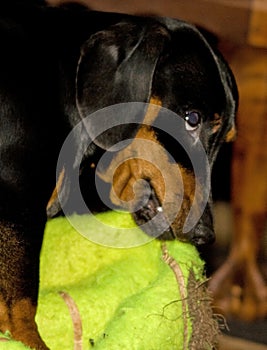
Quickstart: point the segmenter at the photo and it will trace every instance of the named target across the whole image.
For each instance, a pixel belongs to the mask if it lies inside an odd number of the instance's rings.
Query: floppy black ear
[[[168,31],[159,23],[153,20],[143,19],[139,18],[134,21],[130,20],[121,22],[93,35],[83,44],[77,72],[76,89],[77,107],[82,118],[86,118],[86,126],[93,141],[99,146],[106,149],[115,143],[121,141],[124,137],[129,138],[134,136],[138,128],[138,125],[128,124],[129,119],[125,120],[123,116],[119,116],[121,124],[113,128],[94,139],[98,133],[94,117],[89,117],[92,113],[105,107],[120,103],[131,102],[148,102],[150,98],[154,71],[161,53],[168,38]],[[140,123],[140,113],[131,112],[132,114],[131,123]],[[105,129],[102,124],[107,122],[107,129],[110,124],[107,118],[111,118],[110,113],[107,114],[101,121],[101,127]]]
[[[225,102],[221,117],[223,121],[222,126],[215,136],[213,144],[209,150],[209,156],[214,160],[217,155],[219,148],[217,145],[223,142],[229,142],[234,140],[236,136],[236,117],[239,100],[238,90],[236,82],[232,72],[229,66],[221,54],[215,48],[212,52],[215,62],[217,66],[223,87],[225,96]]]
[[[226,99],[225,108],[224,112],[225,116],[228,116],[228,123],[225,123],[226,127],[224,138],[226,142],[231,141],[231,137],[234,138],[235,132],[235,116],[237,111],[239,100],[238,90],[235,78],[228,64],[218,49],[218,39],[211,33],[202,28],[198,28],[210,47],[211,52],[218,69],[220,75],[224,90]]]

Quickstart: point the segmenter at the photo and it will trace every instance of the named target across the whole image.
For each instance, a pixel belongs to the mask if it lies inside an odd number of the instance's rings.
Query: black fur
[[[67,135],[80,120],[92,112],[115,103],[128,102],[148,102],[152,95],[158,96],[165,107],[182,116],[190,109],[198,110],[201,115],[203,126],[200,137],[212,164],[220,144],[233,126],[237,102],[237,93],[235,83],[228,66],[221,57],[208,43],[196,28],[181,21],[159,18],[137,17],[88,11],[81,7],[64,6],[57,8],[35,5],[36,2],[11,1],[0,4],[0,166],[0,305],[5,305],[10,309],[20,300],[29,299],[36,306],[38,290],[39,256],[45,223],[47,219],[46,206],[55,185],[55,172],[60,149]],[[91,170],[89,191],[83,190],[89,203],[95,202],[97,195],[94,191],[94,173],[89,163],[96,162],[104,150],[125,137],[134,137],[139,126],[130,124],[114,128],[111,133],[99,136],[89,148],[82,163],[82,168]],[[73,141],[73,149],[66,166],[65,195],[69,194],[71,183],[68,174],[73,169],[77,156],[84,151],[83,145],[89,135],[83,130]],[[39,349],[47,349],[39,337],[22,338],[10,318],[11,312],[4,321],[0,319],[0,331],[10,330],[15,338]],[[190,168],[185,158],[179,154],[179,146],[165,134],[158,132],[159,141],[169,150],[176,149],[175,160]],[[211,226],[212,222],[209,204],[198,226],[188,239],[205,241],[201,225]],[[209,124],[215,113],[221,114],[222,126],[214,135]],[[88,172],[81,176],[82,188],[88,184]],[[103,209],[101,205],[94,203],[97,210]],[[50,213],[56,214],[55,206]],[[95,129],[92,121],[90,128]]]

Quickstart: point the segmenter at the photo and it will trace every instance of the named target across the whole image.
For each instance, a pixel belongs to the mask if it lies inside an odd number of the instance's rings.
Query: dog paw
[[[14,339],[21,342],[27,346],[32,349],[39,350],[49,350],[49,349],[42,340],[39,335],[39,334],[33,331],[26,330],[23,332],[16,332],[12,333],[12,339]]]
[[[209,284],[209,288],[213,294],[214,302],[214,307],[218,312],[222,313],[226,316],[230,316],[247,321],[251,321],[257,319],[261,319],[267,317],[267,285],[256,263],[249,263],[245,260],[238,261],[230,258],[228,258],[225,262],[215,273],[212,277]]]
[[[49,350],[41,338],[39,334],[37,326],[35,322],[35,314],[36,308],[29,299],[22,299],[15,302],[11,306],[6,303],[0,296],[0,342],[3,342],[13,340],[21,342],[25,345],[32,349],[39,350]]]
[[[32,349],[39,350],[49,350],[49,349],[45,344],[40,337],[38,333],[36,333],[33,329],[33,331],[25,329],[22,329],[18,332],[14,331],[11,335],[8,331],[8,335],[0,335],[0,344],[3,343],[13,341],[17,341],[22,343]]]

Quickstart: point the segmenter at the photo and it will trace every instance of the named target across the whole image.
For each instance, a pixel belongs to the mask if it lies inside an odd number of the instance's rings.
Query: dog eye
[[[193,131],[197,129],[201,121],[201,118],[198,112],[194,111],[190,111],[192,112],[187,112],[184,119],[185,119],[185,127],[187,131]]]

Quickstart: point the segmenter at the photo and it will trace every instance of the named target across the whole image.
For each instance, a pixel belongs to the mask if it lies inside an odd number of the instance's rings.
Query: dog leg
[[[10,145],[6,142],[0,149],[0,262],[0,332],[10,332],[12,338],[22,342],[32,348],[42,350],[48,349],[39,335],[35,321],[35,316],[38,296],[39,274],[39,259],[46,219],[46,204],[54,185],[49,164],[44,155],[35,147],[24,148],[19,144]]]
[[[46,350],[48,349],[40,337],[37,328],[35,321],[39,278],[39,254],[41,246],[42,236],[40,229],[42,225],[33,225],[34,229],[27,229],[27,225],[15,224],[4,220],[0,220],[0,313],[0,328],[1,332],[10,332],[12,338],[22,342],[32,348],[40,350]]]

